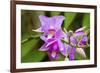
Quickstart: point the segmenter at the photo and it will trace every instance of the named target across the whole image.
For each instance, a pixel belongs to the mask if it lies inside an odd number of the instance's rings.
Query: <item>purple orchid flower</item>
[[[87,33],[84,31],[84,27],[82,28],[77,29],[73,35],[73,38],[74,36],[77,42],[77,46],[79,47],[83,47],[87,45],[88,39]]]
[[[38,29],[34,31],[41,32],[43,32],[43,34],[40,38],[45,42],[43,46],[38,50],[43,51],[47,51],[48,53],[48,57],[49,55],[50,60],[55,60],[59,59],[59,55],[60,53],[65,56],[66,56],[66,54],[67,52],[65,47],[62,41],[61,40],[64,35],[64,33],[61,28],[62,23],[64,19],[64,16],[57,16],[49,17],[43,16],[39,16],[39,17],[41,23],[41,27]]]
[[[81,52],[86,58],[85,53],[83,49],[83,47],[87,45],[88,39],[87,35],[84,31],[84,28],[81,28],[77,29],[73,34],[72,31],[70,36],[70,32],[68,33],[67,34],[67,40],[70,40],[68,41],[70,45],[67,45],[67,46],[68,51],[67,49],[69,57],[70,60],[74,60],[75,56],[74,58],[75,54],[75,52]],[[79,47],[78,49],[76,48]],[[69,36],[69,37],[68,38],[68,36]]]

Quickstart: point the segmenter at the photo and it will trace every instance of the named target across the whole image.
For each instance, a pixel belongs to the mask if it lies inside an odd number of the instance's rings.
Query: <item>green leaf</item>
[[[29,32],[28,34],[24,34],[21,38],[21,43],[27,42],[28,40],[38,38],[44,33],[36,32],[32,31],[34,32]]]
[[[89,28],[90,26],[90,14],[89,13],[85,13],[83,19],[83,24],[82,22],[83,26],[84,27]]]
[[[34,49],[30,51],[26,56],[22,57],[21,62],[25,62],[23,63],[29,62],[27,63],[32,62],[39,62],[43,60],[45,58],[46,54],[45,52],[42,52],[38,50]]]
[[[22,44],[21,45],[21,56],[24,57],[29,51],[33,49],[33,46],[34,48],[36,44],[37,45],[39,41],[39,39],[32,39],[30,40],[29,40],[26,42]]]
[[[30,33],[26,33],[21,36],[21,41],[22,41],[26,39],[30,38],[31,34]]]
[[[53,11],[49,13],[52,15],[50,16],[56,16],[60,14],[61,13],[57,11]]]
[[[83,57],[83,56],[76,52],[75,55],[75,60],[83,60],[90,59],[90,48],[85,48],[86,58]]]
[[[86,48],[85,47],[86,56],[87,54],[87,59],[90,59],[90,47]]]
[[[60,54],[59,62],[60,61],[64,61],[65,58],[66,57]]]
[[[64,23],[64,28],[66,28],[66,30],[71,23],[75,17],[76,15],[76,13],[70,12],[66,12],[68,13],[64,13],[65,18]]]
[[[83,60],[83,58],[79,53],[75,53],[75,60]]]
[[[31,37],[36,38],[34,37],[39,37],[44,33],[40,32],[33,32],[35,31],[31,32]]]
[[[39,11],[25,10],[21,10],[21,40],[24,40],[30,37],[32,32],[34,32],[31,30],[35,29],[34,30],[40,27],[40,24],[39,15],[44,15],[44,11]]]
[[[25,61],[29,62],[27,61],[31,62],[29,61],[36,61],[31,58],[35,58],[33,59],[37,58],[35,59],[38,61],[41,59],[42,59],[41,55],[42,57],[41,53],[37,53],[35,52],[37,52],[40,47],[42,44],[39,38],[37,38],[40,34],[35,33],[31,30],[34,29],[36,29],[40,27],[39,15],[44,15],[44,11],[38,11],[26,10],[22,10],[21,13],[21,21],[22,19],[21,24],[21,58],[22,62],[27,62]],[[36,57],[39,56],[40,56],[39,59],[37,59],[39,57]],[[35,57],[35,53],[36,53],[36,55],[38,56],[36,56]]]

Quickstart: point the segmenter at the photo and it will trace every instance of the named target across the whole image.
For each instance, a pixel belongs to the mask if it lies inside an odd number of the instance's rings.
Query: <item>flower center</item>
[[[55,34],[55,30],[54,29],[50,29],[49,32],[52,36],[53,35]]]

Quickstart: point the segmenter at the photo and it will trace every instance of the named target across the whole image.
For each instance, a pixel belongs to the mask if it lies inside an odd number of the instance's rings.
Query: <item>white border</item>
[[[32,68],[47,67],[52,67],[57,66],[55,67],[60,66],[66,66],[81,65],[85,65],[94,64],[94,9],[79,8],[62,7],[57,7],[47,6],[43,6],[29,5],[16,5],[16,68],[18,69],[22,68],[20,69],[25,68]],[[21,43],[20,45],[21,41],[20,42],[21,38],[21,9],[30,10],[41,10],[45,11],[43,10],[50,11],[55,11],[70,12],[79,12],[90,13],[90,32],[91,30],[90,34],[90,38],[91,36],[90,41],[90,49],[91,47],[90,52],[90,60],[73,61],[68,61],[54,62],[44,62],[30,63],[21,63],[21,52],[20,54],[21,50]]]

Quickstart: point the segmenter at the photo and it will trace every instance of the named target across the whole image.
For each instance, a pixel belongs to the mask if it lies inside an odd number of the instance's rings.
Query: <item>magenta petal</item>
[[[55,43],[57,41],[53,39],[50,39],[47,43],[46,47],[48,47]]]
[[[48,53],[50,60],[54,60],[57,59],[55,60],[59,59],[59,54],[55,51],[48,51]]]
[[[53,46],[53,50],[58,51],[59,51],[58,48],[59,50],[58,43],[56,42],[51,46]]]
[[[49,48],[46,47],[47,44],[46,43],[38,50],[41,51],[47,51]]]
[[[79,43],[79,46],[83,46],[87,44],[88,38],[87,36],[83,36]]]
[[[59,49],[62,55],[66,56],[67,55],[67,51],[64,45],[61,40],[58,40]]]

